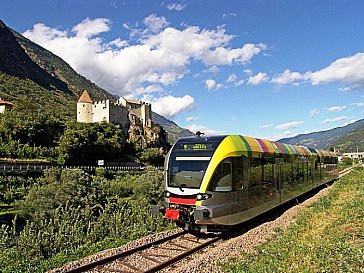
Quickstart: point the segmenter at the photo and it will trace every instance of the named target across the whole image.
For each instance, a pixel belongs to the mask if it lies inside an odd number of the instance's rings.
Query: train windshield
[[[166,165],[167,175],[167,183],[169,187],[173,187],[180,188],[182,192],[184,188],[191,188],[196,189],[200,188],[206,170],[211,158],[219,145],[226,136],[215,136],[217,137],[199,138],[184,138],[177,141],[172,150],[169,159],[167,167]]]
[[[168,171],[168,186],[173,187],[179,187],[183,192],[183,188],[199,188],[208,165],[211,157],[209,156],[172,156],[170,159],[170,163]]]

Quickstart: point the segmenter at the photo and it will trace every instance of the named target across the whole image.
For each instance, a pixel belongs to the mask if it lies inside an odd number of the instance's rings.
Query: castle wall
[[[116,103],[110,102],[110,100],[97,101],[93,103],[83,102],[77,102],[77,121],[82,122],[88,123],[97,122],[109,122],[121,125],[127,128],[131,122],[141,122],[143,126],[151,128],[152,126],[151,109],[151,105],[148,103],[140,103],[137,101],[129,101],[121,97]],[[136,121],[132,120],[135,115]]]
[[[110,112],[109,121],[115,124],[119,124],[125,126],[123,127],[127,127],[129,125],[128,110],[124,107],[120,105],[115,105],[117,104],[110,103]]]
[[[77,102],[77,120],[78,122],[87,123],[91,123],[93,122],[92,111],[92,103],[79,102],[78,104]]]
[[[120,104],[124,106],[125,108],[129,108],[127,106],[127,101],[124,97],[120,97],[118,101],[118,104]]]
[[[9,111],[13,108],[11,106],[4,104],[5,105],[0,105],[0,113],[4,113],[5,111]]]
[[[110,122],[110,118],[109,114],[110,108],[110,101],[108,100],[104,100],[102,101],[98,101],[94,102],[92,106],[93,118],[93,122]]]
[[[152,123],[151,108],[151,104],[147,104],[143,103],[141,109],[141,116],[143,120],[143,125],[148,127],[152,127]]]

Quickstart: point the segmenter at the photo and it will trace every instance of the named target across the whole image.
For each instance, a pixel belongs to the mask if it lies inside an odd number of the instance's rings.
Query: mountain
[[[179,127],[177,124],[170,120],[154,112],[152,112],[152,118],[154,122],[160,124],[168,133],[168,140],[171,144],[175,142],[178,138],[183,137],[194,136],[194,133],[193,133],[187,129]]]
[[[85,89],[96,99],[112,98],[112,95],[97,86],[76,72],[65,62],[60,58],[43,48],[27,39],[20,34],[9,28],[0,20],[0,97],[6,100],[12,101],[16,101],[15,108],[18,111],[38,111],[48,113],[65,118],[73,118],[76,114],[76,106],[75,102]]]
[[[336,140],[334,140],[331,144],[342,152],[352,152],[357,151],[357,149],[360,151],[364,151],[364,126],[362,126],[352,131]]]
[[[321,149],[328,149],[331,145],[339,149],[343,152],[349,152],[355,150],[357,145],[360,150],[364,150],[364,118],[353,123],[340,127],[324,131],[310,133],[308,134],[301,134],[294,137],[288,138],[284,138],[277,141],[288,144],[301,145]]]
[[[69,119],[75,119],[76,115],[76,102],[84,90],[87,90],[93,99],[97,100],[106,99],[115,99],[116,97],[93,83],[83,76],[79,74],[67,63],[62,59],[51,52],[34,43],[17,32],[9,28],[0,20],[0,98],[10,101],[15,101],[15,109],[18,111],[22,110],[29,111],[42,111]],[[153,112],[153,118],[154,122],[162,125],[168,133],[171,144],[180,137],[194,135],[189,130],[181,128],[173,122]]]

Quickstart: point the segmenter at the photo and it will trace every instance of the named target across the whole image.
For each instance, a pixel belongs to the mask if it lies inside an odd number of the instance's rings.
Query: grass
[[[238,259],[231,260],[229,264],[223,266],[226,271],[231,272],[261,273],[268,272],[323,272],[364,272],[364,169],[362,168],[343,178],[334,184],[329,194],[323,197],[309,207],[301,211],[296,218],[295,222],[288,229],[278,231],[275,239],[260,246],[254,254],[245,253]]]

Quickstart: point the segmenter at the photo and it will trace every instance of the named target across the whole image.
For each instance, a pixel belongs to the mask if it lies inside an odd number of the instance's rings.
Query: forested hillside
[[[341,152],[350,152],[357,149],[356,148],[358,145],[359,150],[364,150],[364,118],[348,125],[324,131],[311,133],[307,134],[301,134],[294,137],[281,139],[280,138],[279,142],[290,144],[301,145],[321,149],[329,149],[330,147],[334,147],[341,150]]]

